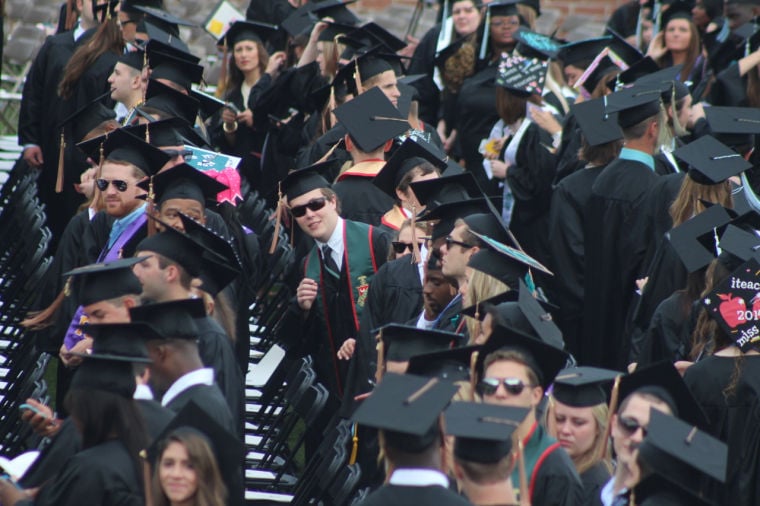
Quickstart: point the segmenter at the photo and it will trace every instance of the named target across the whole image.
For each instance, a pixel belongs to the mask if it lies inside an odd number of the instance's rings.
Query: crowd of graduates
[[[539,0],[442,0],[433,29],[404,41],[376,23],[358,18],[350,1],[251,0],[245,19],[232,22],[218,41],[221,75],[214,91],[204,88],[204,66],[179,35],[186,22],[172,14],[161,0],[69,0],[62,9],[58,33],[47,38],[26,76],[18,130],[23,153],[16,170],[34,171],[52,237],[53,262],[35,310],[22,323],[41,348],[58,356],[56,404],[21,398],[23,418],[45,442],[25,474],[0,480],[0,504],[215,505],[245,503],[245,376],[249,368],[251,307],[278,241],[291,241],[297,262],[281,279],[293,292],[272,330],[290,360],[310,356],[318,380],[330,392],[330,415],[352,421],[351,461],[362,470],[356,497],[360,505],[752,505],[760,501],[756,478],[760,469],[760,374],[753,371],[760,349],[760,182],[755,151],[760,135],[760,0],[634,0],[616,9],[599,38],[568,41],[535,31],[541,8]],[[275,233],[247,228],[244,202],[253,197],[267,202]],[[305,428],[307,459],[331,427],[321,421]]]

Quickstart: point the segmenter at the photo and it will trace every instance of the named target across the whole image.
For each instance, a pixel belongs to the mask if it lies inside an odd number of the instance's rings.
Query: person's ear
[[[531,405],[534,407],[538,406],[543,397],[543,389],[541,386],[537,386],[531,389]]]
[[[344,140],[346,151],[350,152],[354,150],[354,144],[350,136],[351,135],[344,135]]]
[[[390,139],[384,144],[383,148],[383,152],[385,153],[389,152],[393,144],[394,139]]]

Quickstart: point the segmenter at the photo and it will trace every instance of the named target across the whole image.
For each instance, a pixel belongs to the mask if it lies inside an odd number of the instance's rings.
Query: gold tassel
[[[224,37],[223,52],[221,63],[222,67],[220,71],[219,81],[220,85],[217,89],[216,94],[218,98],[222,98],[224,93],[226,93],[227,89],[227,73],[228,48],[227,37]]]
[[[153,184],[153,176],[150,176],[149,181],[149,189],[147,199],[146,199],[148,204],[146,211],[149,216],[147,224],[147,236],[150,237],[156,234],[157,230],[155,221],[149,218],[155,214],[155,196]]]
[[[278,184],[278,201],[275,214],[274,216],[275,224],[274,232],[271,245],[269,249],[269,255],[273,254],[275,250],[278,243],[284,204],[284,198],[281,189],[281,181]]]
[[[412,258],[411,263],[415,264],[419,263],[421,259],[421,255],[417,239],[416,222],[416,206],[413,206],[412,209],[411,226],[412,232]]]
[[[471,355],[470,360],[470,377],[471,401],[476,402],[475,393],[476,395],[477,377],[476,364],[477,364],[479,353],[478,351],[474,351]]]
[[[63,190],[64,166],[64,161],[65,151],[66,145],[64,135],[64,129],[62,129],[60,134],[59,151],[59,157],[58,164],[56,181],[55,186],[55,193],[61,193]]]
[[[150,463],[148,459],[147,453],[145,450],[141,450],[139,455],[142,460],[143,468],[143,484],[144,488],[145,500],[145,506],[153,506],[154,502],[151,493],[152,489],[151,485],[152,481],[152,473]]]
[[[358,433],[358,424],[354,422],[353,426],[352,447],[351,452],[349,460],[349,465],[353,465],[356,461],[358,453],[358,440],[359,442]]]
[[[150,144],[150,139],[149,124],[151,123],[146,123],[145,134],[144,139],[147,144]]]
[[[608,444],[611,432],[611,419],[617,408],[618,404],[619,389],[620,381],[622,376],[618,375],[615,379],[611,393],[610,402],[608,408],[608,414],[607,425],[605,429],[605,435],[602,440],[602,444],[598,447],[599,449],[598,459],[603,459],[607,453]]]
[[[384,358],[385,353],[384,346],[384,342],[382,338],[382,330],[380,330],[376,336],[377,364],[375,377],[376,383],[380,383],[384,374],[385,369]]]
[[[324,156],[321,157],[315,164],[323,163],[324,162],[328,160],[329,158],[334,152],[338,147],[342,141],[339,141],[333,145]]]

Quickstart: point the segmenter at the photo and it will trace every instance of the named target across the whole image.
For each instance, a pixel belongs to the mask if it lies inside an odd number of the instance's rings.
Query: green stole
[[[528,436],[523,440],[525,468],[526,475],[529,486],[529,499],[532,500],[533,493],[536,477],[541,466],[547,456],[560,447],[560,444],[553,438],[546,434],[538,422],[534,422],[534,426]],[[516,465],[511,476],[512,485],[515,491],[516,499],[519,503],[520,496],[519,466]]]

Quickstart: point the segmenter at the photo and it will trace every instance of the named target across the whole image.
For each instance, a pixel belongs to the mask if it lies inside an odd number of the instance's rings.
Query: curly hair
[[[445,61],[442,71],[442,78],[448,90],[454,93],[458,93],[465,79],[473,75],[475,71],[476,53],[476,34],[474,33],[467,36],[465,41],[457,51]]]

